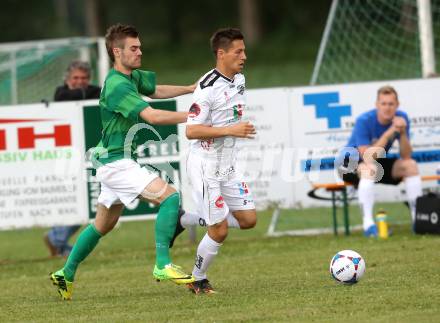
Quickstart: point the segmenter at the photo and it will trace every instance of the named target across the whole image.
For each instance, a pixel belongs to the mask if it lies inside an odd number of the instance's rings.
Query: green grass
[[[295,212],[291,210],[282,210],[281,215],[278,221],[277,230],[280,231],[298,229],[316,228],[325,227],[330,228],[333,224],[331,213],[331,209],[327,207],[321,207],[317,208],[312,208],[298,212]],[[403,203],[377,203],[375,207],[376,212],[381,209],[385,211],[387,215],[387,220],[392,228],[394,224],[405,224],[409,225],[410,221],[409,210]],[[361,218],[361,211],[358,205],[350,204],[349,207],[349,225],[359,225],[362,223]],[[338,232],[342,234],[344,231],[344,222],[342,206],[338,202],[337,215]]]
[[[232,230],[210,271],[209,277],[220,294],[213,296],[194,296],[183,287],[164,282],[156,284],[151,275],[154,257],[153,230],[152,222],[124,223],[102,241],[90,258],[85,261],[78,271],[73,302],[62,302],[47,279],[49,271],[57,269],[63,264],[63,259],[47,259],[42,240],[43,229],[0,232],[0,322],[28,321],[43,322],[128,322],[218,322],[247,321],[257,322],[310,321],[340,322],[344,321],[437,322],[440,312],[439,237],[413,235],[408,224],[394,225],[394,235],[384,242],[365,238],[357,231],[348,237],[327,235],[308,237],[269,238],[264,236],[270,217],[270,212],[260,212],[257,228],[249,231]],[[334,253],[343,249],[355,249],[366,259],[367,268],[365,276],[356,286],[337,285],[330,277],[328,271],[329,262]],[[184,235],[177,240],[173,253],[174,261],[189,270],[192,266],[196,246],[188,243]],[[280,226],[288,226],[289,219],[294,220],[296,216],[309,217],[320,217],[325,221],[330,215],[328,208],[291,211],[289,215],[283,214]],[[385,209],[400,221],[400,216],[407,217],[409,212],[401,205],[385,204]],[[354,223],[358,216],[354,208],[351,217]]]

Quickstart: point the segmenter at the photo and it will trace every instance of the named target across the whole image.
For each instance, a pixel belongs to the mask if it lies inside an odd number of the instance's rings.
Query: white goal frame
[[[45,52],[55,48],[66,47],[70,47],[78,49],[79,53],[78,59],[84,61],[90,62],[90,44],[97,44],[98,50],[98,80],[102,85],[109,70],[109,60],[105,44],[105,39],[102,37],[76,37],[74,38],[67,38],[44,40],[18,42],[2,43],[0,45],[0,54],[9,55],[9,60],[0,63],[0,73],[3,72],[9,71],[11,76],[11,100],[10,104],[18,104],[18,89],[17,68],[21,65],[39,61]],[[24,50],[29,50],[32,49],[37,49],[36,54],[31,57],[21,58],[17,58],[17,52]]]

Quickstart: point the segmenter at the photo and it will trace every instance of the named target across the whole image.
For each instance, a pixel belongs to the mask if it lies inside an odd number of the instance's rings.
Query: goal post
[[[422,74],[424,78],[428,77],[436,72],[435,63],[434,40],[433,36],[431,6],[431,0],[417,0],[418,13],[418,17],[419,35],[421,52],[422,60]]]
[[[333,0],[310,82],[313,85],[372,81],[377,80],[416,78],[435,75],[440,57],[440,0]]]
[[[92,68],[92,83],[98,84],[102,83],[109,69],[109,62],[103,38],[76,37],[78,38],[71,38],[5,43],[0,44],[0,105],[4,105],[28,103],[35,103],[44,100],[52,100],[55,88],[63,83],[63,77],[66,69],[71,61],[77,59],[89,62]]]

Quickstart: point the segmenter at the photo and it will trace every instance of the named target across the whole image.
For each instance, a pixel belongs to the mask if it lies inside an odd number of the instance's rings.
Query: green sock
[[[91,252],[95,248],[99,241],[102,236],[101,232],[98,232],[94,225],[90,224],[81,232],[70,254],[67,260],[63,269],[65,276],[68,281],[73,282],[76,271],[78,266]]]
[[[178,209],[180,204],[180,200],[179,193],[175,192],[164,200],[160,205],[159,211],[157,215],[155,226],[156,254],[156,264],[159,269],[163,269],[165,265],[171,263],[171,260],[169,252],[169,245],[175,231],[178,215]]]

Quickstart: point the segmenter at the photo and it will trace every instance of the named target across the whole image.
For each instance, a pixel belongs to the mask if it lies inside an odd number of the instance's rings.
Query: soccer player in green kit
[[[142,168],[135,160],[134,153],[137,147],[130,140],[131,135],[137,128],[139,123],[145,122],[154,125],[176,124],[186,122],[188,112],[176,112],[154,109],[142,99],[141,94],[157,99],[169,98],[193,92],[196,85],[184,86],[156,85],[154,72],[137,70],[141,67],[141,46],[136,29],[132,26],[119,24],[109,27],[106,36],[106,45],[108,53],[114,65],[107,76],[100,97],[100,106],[103,129],[102,138],[94,154],[94,164],[97,169],[96,177],[101,183],[101,192],[99,196],[95,221],[84,229],[79,236],[63,268],[49,275],[63,300],[72,299],[73,283],[78,265],[88,256],[98,243],[100,238],[112,230],[120,217],[124,205],[128,205],[136,198],[160,205],[155,225],[156,253],[156,262],[153,273],[154,278],[158,280],[169,280],[179,284],[187,284],[194,281],[192,276],[182,271],[181,267],[173,264],[169,252],[169,246],[176,232],[180,199],[179,193],[154,173]]]

